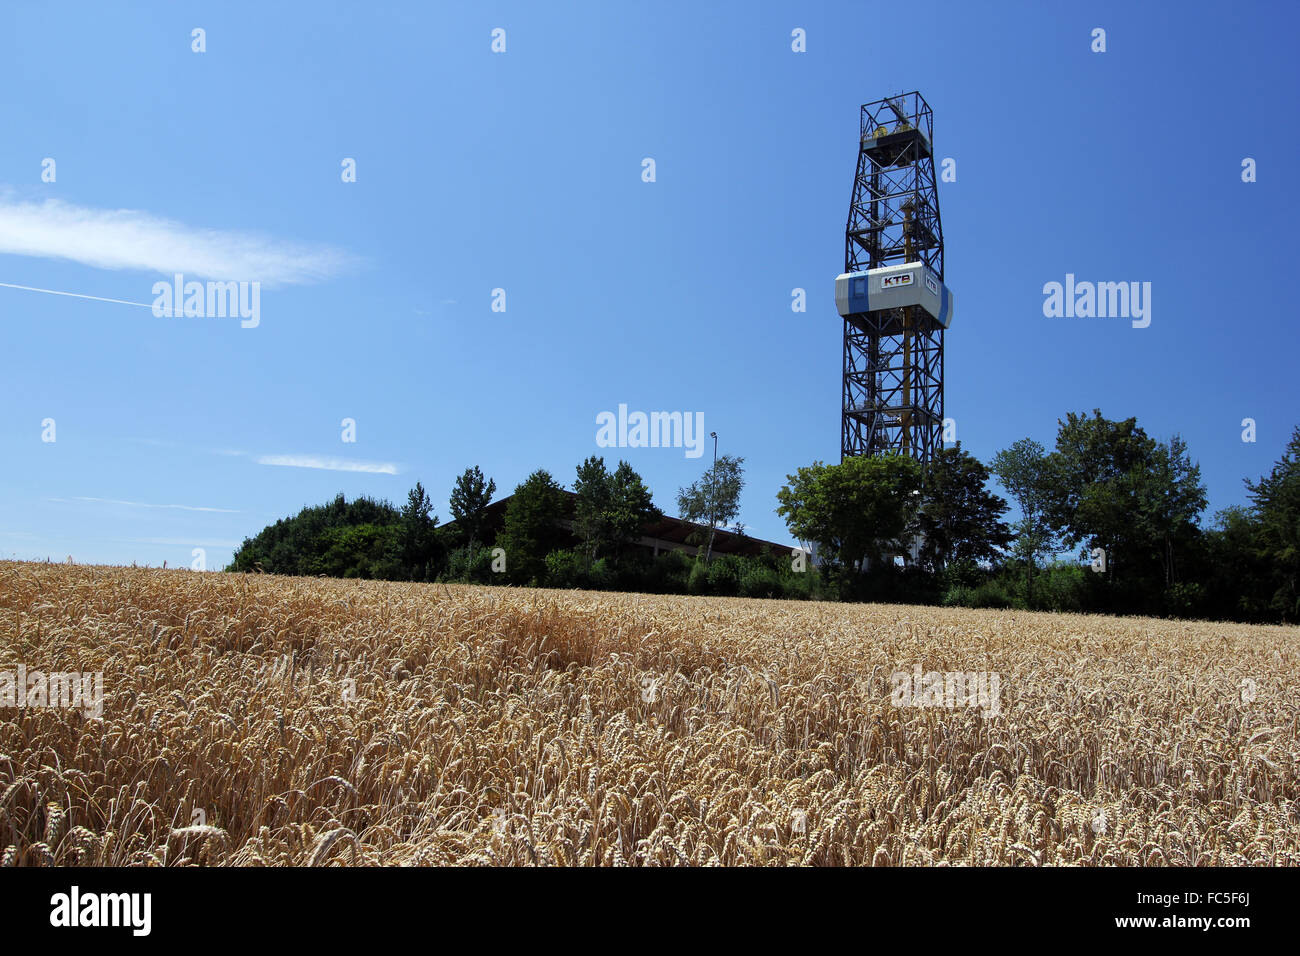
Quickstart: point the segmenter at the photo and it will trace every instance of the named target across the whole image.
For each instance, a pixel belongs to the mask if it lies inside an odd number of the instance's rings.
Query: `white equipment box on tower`
[[[861,272],[841,274],[836,280],[836,304],[839,315],[846,316],[918,305],[933,317],[945,329],[950,327],[955,309],[955,297],[925,263],[918,261],[883,267]]]

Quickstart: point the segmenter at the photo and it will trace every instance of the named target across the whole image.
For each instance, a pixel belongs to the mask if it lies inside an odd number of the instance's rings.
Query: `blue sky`
[[[160,278],[260,280],[258,327],[230,318],[155,317],[149,308],[0,287],[0,556],[183,566],[199,546],[215,568],[265,523],[341,492],[401,499],[417,479],[429,489],[443,520],[454,475],[478,463],[504,493],[539,466],[566,484],[587,454],[630,460],[667,512],[707,462],[670,448],[597,449],[596,415],[619,408],[701,412],[724,452],[746,457],[742,518],[753,535],[788,540],[773,496],[795,467],[839,456],[841,325],[833,300],[854,169],[860,103],[918,88],[935,110],[935,154],[957,160],[957,181],[940,185],[947,271],[959,308],[947,337],[946,404],[964,446],[983,459],[1025,435],[1052,445],[1057,419],[1070,410],[1133,416],[1157,438],[1181,432],[1202,468],[1213,510],[1245,500],[1241,478],[1266,472],[1300,417],[1293,301],[1297,75],[1292,44],[1300,16],[1293,4],[476,3],[7,3],[0,35],[0,283],[150,304]],[[1042,286],[1069,273],[1086,280],[1151,282],[1153,322],[1044,317]],[[1241,182],[1242,158],[1256,159],[1258,182]],[[792,289],[807,289],[807,312],[791,312]],[[1257,420],[1257,443],[1241,441],[1244,417]],[[1095,27],[1106,30],[1106,53],[1090,51]],[[806,30],[807,52],[791,51],[793,29]],[[506,52],[491,52],[493,28],[505,29]],[[342,419],[356,420],[356,442],[342,442]],[[491,311],[494,288],[506,289],[506,312]],[[356,160],[356,182],[341,181],[343,159]],[[656,182],[642,182],[643,158],[655,159]],[[206,52],[192,52],[193,28],[205,30]]]

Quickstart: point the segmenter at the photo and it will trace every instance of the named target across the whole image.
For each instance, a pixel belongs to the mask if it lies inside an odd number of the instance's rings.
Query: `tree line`
[[[449,497],[451,522],[442,526],[424,487],[418,482],[401,508],[372,498],[336,499],[272,524],[240,546],[228,570],[412,581],[441,581],[835,600],[871,600],[987,607],[1190,616],[1249,621],[1300,620],[1300,427],[1269,474],[1245,483],[1250,504],[1223,509],[1206,523],[1207,492],[1183,439],[1154,440],[1131,418],[1115,421],[1093,414],[1070,413],[1059,424],[1053,450],[1027,437],[997,452],[986,465],[958,445],[939,451],[925,467],[906,455],[858,457],[799,468],[777,493],[777,509],[794,537],[815,550],[815,562],[801,551],[765,550],[749,557],[713,553],[715,530],[745,533],[735,521],[744,484],[743,457],[725,456],[677,495],[678,514],[693,525],[694,557],[674,550],[655,555],[637,544],[644,529],[662,516],[641,476],[624,460],[611,469],[594,455],[576,468],[570,494],[547,470],[536,470],[515,488],[502,517],[487,525],[496,484],[475,465],[456,478]],[[1009,521],[1010,503],[991,488],[994,478],[1016,504],[1019,517]]]
[[[1091,415],[1070,413],[1060,422],[1053,451],[1027,437],[997,452],[987,466],[957,445],[940,451],[926,467],[903,455],[848,459],[840,464],[802,467],[778,493],[779,509],[795,536],[816,543],[824,572],[838,578],[841,594],[876,597],[893,590],[896,599],[976,606],[1187,616],[1254,621],[1300,620],[1300,427],[1294,430],[1283,454],[1266,477],[1245,481],[1250,505],[1225,508],[1204,524],[1208,495],[1185,442],[1177,435],[1165,442],[1151,438],[1134,418],[1113,421],[1095,410]],[[988,488],[993,476],[1016,502],[1020,517],[1008,524],[1009,503]],[[1072,560],[1057,556],[1075,550]]]
[[[723,455],[698,480],[677,491],[678,513],[694,527],[686,542],[700,552],[694,557],[672,549],[657,554],[637,544],[645,528],[663,517],[642,477],[624,460],[611,470],[601,457],[591,456],[576,468],[570,494],[547,470],[537,470],[516,486],[499,521],[489,528],[488,513],[497,485],[474,465],[455,480],[449,499],[451,522],[442,526],[422,483],[415,484],[402,508],[364,496],[350,501],[340,494],[329,504],[304,508],[295,516],[279,520],[243,542],[226,570],[408,581],[436,581],[703,594],[801,598],[827,597],[818,575],[796,570],[787,551],[767,551],[750,557],[711,554],[715,529],[743,536],[743,526],[735,523],[744,482],[742,457]]]

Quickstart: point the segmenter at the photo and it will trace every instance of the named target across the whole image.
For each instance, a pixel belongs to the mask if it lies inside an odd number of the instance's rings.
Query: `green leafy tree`
[[[306,557],[302,569],[303,573],[343,578],[387,579],[392,580],[404,577],[406,569],[399,556],[399,528],[395,525],[362,524],[350,526],[336,526],[327,529],[313,541],[313,554]]]
[[[1250,621],[1265,621],[1274,616],[1270,607],[1275,589],[1270,585],[1271,571],[1261,543],[1261,523],[1253,507],[1231,506],[1218,512],[1205,536],[1204,572],[1201,576],[1205,586],[1208,616]]]
[[[1268,475],[1246,485],[1257,523],[1257,552],[1271,570],[1266,581],[1271,592],[1269,606],[1285,620],[1300,620],[1300,426],[1293,431],[1284,453]]]
[[[1019,506],[1021,518],[1013,524],[1014,538],[1013,555],[1025,563],[1027,596],[1032,605],[1034,571],[1039,557],[1058,550],[1059,542],[1047,515],[1050,499],[1050,476],[1046,452],[1041,444],[1026,437],[998,452],[992,461],[991,470]]]
[[[922,540],[919,558],[922,565],[941,573],[952,562],[993,561],[1011,541],[1010,530],[1002,518],[1008,507],[1006,500],[988,490],[989,471],[978,459],[962,450],[959,442],[955,448],[941,449],[934,456],[927,469],[922,494],[918,525]]]
[[[608,516],[612,501],[612,490],[611,477],[602,458],[592,455],[577,467],[577,474],[573,487],[575,495],[574,508],[574,532],[582,542],[582,554],[588,565],[609,549],[612,537]]]
[[[479,467],[474,465],[457,478],[450,497],[450,511],[460,536],[472,553],[482,529],[486,509],[496,490],[495,480],[485,478]]]
[[[399,540],[403,575],[407,580],[426,581],[435,579],[441,564],[442,543],[436,531],[438,519],[432,512],[432,503],[421,483],[417,482],[408,494],[408,500],[401,513]]]
[[[649,523],[662,517],[662,513],[653,503],[652,493],[639,475],[627,461],[620,461],[619,466],[610,477],[610,499],[606,518],[611,552],[616,561],[625,556],[629,546],[639,540],[642,529]]]
[[[1155,443],[1137,424],[1135,417],[1116,422],[1104,418],[1095,409],[1092,417],[1070,413],[1059,425],[1055,451],[1048,458],[1049,481],[1048,485],[1047,516],[1053,527],[1060,531],[1065,544],[1071,548],[1081,544],[1106,550],[1108,574],[1113,578],[1120,567],[1133,559],[1133,548],[1129,547],[1135,535],[1144,470],[1151,464]]]
[[[1201,535],[1198,525],[1199,517],[1208,504],[1205,486],[1201,483],[1199,466],[1190,460],[1186,443],[1180,436],[1174,435],[1168,443],[1156,443],[1151,452],[1149,464],[1138,483],[1140,508],[1137,524],[1138,533],[1158,551],[1165,589],[1172,589],[1180,580],[1179,558],[1193,549]]]
[[[1158,597],[1176,581],[1177,554],[1199,536],[1197,521],[1207,502],[1198,467],[1189,460],[1185,444],[1177,436],[1166,445],[1149,437],[1133,418],[1111,422],[1095,410],[1092,417],[1070,413],[1059,426],[1055,452],[1048,456],[1049,490],[1046,515],[1068,545],[1105,549],[1107,556],[1107,576],[1118,600],[1148,611],[1158,610]]]
[[[453,581],[482,584],[490,584],[499,583],[501,577],[493,571],[494,556],[491,548],[479,545],[472,548],[468,547],[457,548],[449,552],[448,557],[447,579]]]
[[[362,497],[349,501],[341,493],[325,505],[304,507],[297,515],[278,520],[241,544],[227,570],[238,572],[261,571],[267,573],[290,575],[312,575],[331,572],[319,568],[318,562],[322,553],[334,544],[323,544],[322,539],[330,530],[368,525],[379,527],[396,527],[401,515],[389,502]],[[398,576],[395,556],[392,563],[380,562],[379,567],[385,576]]]
[[[708,527],[708,555],[710,559],[713,530],[718,527],[724,528],[738,517],[740,496],[744,485],[743,467],[744,457],[724,455],[708,468],[701,479],[679,490],[677,500],[679,514],[682,519]]]
[[[602,458],[591,456],[578,468],[575,482],[574,531],[583,543],[583,553],[588,564],[606,556],[616,561],[625,553],[627,546],[638,539],[642,528],[650,521],[660,516],[660,512],[654,507],[651,494],[638,473],[624,460],[613,473],[608,472]]]
[[[496,543],[505,550],[507,576],[515,583],[535,585],[544,579],[546,571],[545,555],[561,546],[564,532],[558,523],[564,514],[566,501],[563,490],[548,472],[539,469],[517,486],[507,507],[503,530]]]
[[[778,492],[778,514],[784,517],[792,534],[799,540],[815,542],[822,559],[859,570],[864,563],[879,564],[886,555],[906,552],[905,539],[915,530],[922,478],[921,465],[908,456],[853,456],[834,466],[818,462],[798,470]]]

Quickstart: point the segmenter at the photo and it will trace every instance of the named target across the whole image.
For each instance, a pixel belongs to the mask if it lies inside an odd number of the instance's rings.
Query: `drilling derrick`
[[[846,231],[845,270],[836,280],[836,308],[844,320],[841,457],[903,453],[926,463],[942,446],[944,407],[943,384],[943,335],[953,318],[954,298],[944,283],[943,243],[933,156],[933,114],[921,94],[912,91],[861,106],[858,162]]]

